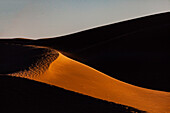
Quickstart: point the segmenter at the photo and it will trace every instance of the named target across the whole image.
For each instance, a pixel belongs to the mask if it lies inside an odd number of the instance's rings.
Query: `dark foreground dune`
[[[1,108],[0,112],[3,113],[130,113],[135,112],[142,113],[142,111],[140,111],[131,107],[129,107],[117,104],[111,102],[107,102],[102,100],[83,95],[57,87],[52,86],[34,81],[22,78],[11,77],[3,75],[1,75],[0,78],[0,90],[1,88],[0,96],[0,100]]]

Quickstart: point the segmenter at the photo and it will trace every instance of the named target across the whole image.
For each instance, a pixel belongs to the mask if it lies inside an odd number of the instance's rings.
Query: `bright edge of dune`
[[[111,77],[88,66],[76,61],[69,58],[56,51],[56,52],[60,54],[58,56],[44,71],[37,74],[37,70],[41,70],[41,63],[40,63],[33,68],[29,70],[22,71],[17,73],[9,74],[12,76],[14,76],[26,78],[37,81],[45,83],[59,87],[79,93],[104,100],[133,107],[144,111],[155,113],[166,113],[170,112],[170,93],[161,91],[152,90],[135,86],[118,80]],[[44,60],[44,62],[48,62],[48,60]]]

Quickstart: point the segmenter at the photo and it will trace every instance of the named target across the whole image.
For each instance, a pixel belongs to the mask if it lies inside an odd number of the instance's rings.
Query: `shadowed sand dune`
[[[56,86],[83,94],[108,101],[133,107],[146,111],[158,113],[159,112],[169,112],[170,110],[169,105],[170,107],[170,93],[168,92],[164,92],[146,89],[134,86],[120,81],[110,77],[92,68],[73,60],[61,54],[59,54],[58,58],[53,62],[50,65],[48,69],[42,74],[36,77],[37,76],[29,77],[31,73],[24,72],[25,74],[21,72],[12,74],[12,76],[15,76],[24,77],[38,81]]]
[[[5,40],[0,40],[2,50],[14,51],[12,48],[8,49],[10,46],[18,51],[10,54],[16,57],[9,57],[8,54],[0,56],[1,60],[0,65],[2,68],[1,73],[13,76],[22,77],[52,85],[96,98],[132,107],[139,109],[139,110],[156,113],[165,113],[170,112],[170,93],[164,91],[170,91],[169,78],[168,80],[169,73],[168,69],[169,61],[169,45],[170,13],[165,13],[157,15],[142,18],[102,27],[70,35],[57,38],[37,40],[25,40],[21,39]],[[17,62],[13,59],[10,62],[10,58],[15,58],[21,55],[19,62]],[[163,91],[151,90],[152,89],[165,90]],[[9,60],[6,64],[6,55]],[[41,46],[51,47],[50,48],[40,47]],[[38,47],[31,45],[41,45]],[[5,65],[5,71],[2,69]],[[55,50],[61,51],[59,53]],[[7,43],[6,45],[2,43]],[[118,80],[123,80],[123,82]]]
[[[33,45],[29,46],[12,44],[2,43],[0,45],[0,53],[1,51],[0,58],[0,74],[7,74],[16,72],[20,71],[29,70],[36,70],[34,74],[36,73],[38,74],[47,68],[53,60],[55,60],[58,56],[58,52],[56,52],[56,50],[51,49],[44,47],[37,47],[39,46],[34,47]]]
[[[1,74],[0,79],[0,90],[1,88],[0,96],[0,100],[1,108],[0,112],[3,113],[131,113],[133,112],[142,113],[142,111],[129,107],[109,102],[83,95],[57,87],[52,86],[34,81],[22,78],[6,76],[6,75],[2,76]]]

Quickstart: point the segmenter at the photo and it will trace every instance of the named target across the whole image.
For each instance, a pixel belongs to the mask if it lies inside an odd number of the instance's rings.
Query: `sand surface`
[[[159,91],[147,89],[135,86],[122,82],[94,69],[88,66],[76,61],[69,58],[59,53],[59,55],[56,60],[53,61],[45,72],[37,76],[29,75],[31,74],[35,74],[28,71],[11,74],[14,76],[17,76],[26,78],[56,86],[69,90],[83,94],[108,101],[129,106],[145,111],[155,113],[166,113],[170,112],[170,102],[169,104],[170,98],[170,93],[168,92]]]

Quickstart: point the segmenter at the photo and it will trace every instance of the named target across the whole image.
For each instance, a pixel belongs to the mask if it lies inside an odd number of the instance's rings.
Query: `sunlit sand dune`
[[[11,74],[14,76],[18,76],[22,77],[27,78],[45,83],[56,86],[83,94],[108,101],[117,103],[134,107],[141,110],[156,113],[166,113],[170,112],[170,102],[169,104],[170,98],[170,93],[142,88],[125,83],[110,77],[105,74],[98,71],[90,67],[78,62],[71,59],[65,56],[60,53],[56,60],[51,63],[46,71],[43,73],[35,76],[30,74],[34,74],[33,72],[25,71],[17,73]]]
[[[13,112],[20,113],[57,113],[112,113],[110,112],[119,113],[127,113],[136,112],[140,113],[144,111],[142,111],[129,106],[113,103],[115,102],[110,102],[95,98],[68,90],[61,88],[63,87],[58,87],[47,84],[49,82],[39,79],[49,68],[50,64],[55,60],[58,60],[59,53],[56,50],[44,47],[29,45],[12,44],[6,43],[2,43],[0,46],[1,55],[0,56],[0,100],[1,108],[0,113],[9,113]],[[12,77],[7,75],[14,75]],[[26,79],[29,78],[30,80]]]
[[[86,100],[89,97],[91,101],[84,101],[81,105],[80,111],[84,111],[86,113],[92,113],[90,112],[86,112],[82,109],[91,109],[89,103],[94,104],[93,108],[101,113],[107,113],[100,110],[96,109],[105,102],[105,107],[108,107],[110,103],[115,105],[110,106],[108,113],[112,112],[113,107],[119,111],[126,112],[126,110],[133,112],[139,111],[139,113],[145,111],[153,113],[170,113],[170,102],[169,83],[168,79],[169,75],[169,68],[166,66],[169,65],[169,45],[170,13],[163,14],[141,18],[106,26],[101,27],[65,36],[54,38],[35,40],[17,39],[7,40],[9,39],[0,40],[0,74],[10,75],[11,79],[16,78],[12,81],[16,82],[18,77],[23,82],[23,87],[26,80],[30,79],[30,84],[24,86],[29,86],[31,94],[29,93],[21,94],[24,95],[23,103],[25,103],[24,99],[30,94],[34,97],[35,92],[31,89],[39,82],[45,83],[47,86],[51,85],[51,87],[60,88],[67,92],[75,93],[76,97],[81,97]],[[56,100],[53,105],[57,108],[56,102],[59,106],[60,103],[56,97],[57,95],[55,91],[61,93],[60,91],[55,90],[50,101],[47,96],[48,103],[42,101],[44,97],[41,98],[43,105],[49,103],[55,98]],[[57,97],[64,103],[68,101],[62,101],[62,97],[66,100],[71,98],[70,102],[73,100],[69,93],[63,93]],[[16,93],[13,95],[14,99],[17,95],[20,100],[20,95],[18,95],[17,87],[12,87],[11,93]],[[79,102],[72,104],[77,112],[77,106],[81,100],[77,99]],[[34,98],[31,97],[31,103],[35,103]],[[35,98],[39,97],[39,95],[43,95],[40,91]],[[2,93],[9,89],[4,87]],[[21,93],[25,88],[19,88]],[[103,102],[98,102],[94,99],[99,100]],[[59,112],[64,112],[60,108]],[[7,82],[10,78],[6,78]],[[1,86],[5,85],[1,82]],[[104,107],[104,111],[108,109]],[[63,104],[68,107],[69,105]],[[48,93],[48,88],[46,90]],[[38,104],[40,108],[42,107]]]

